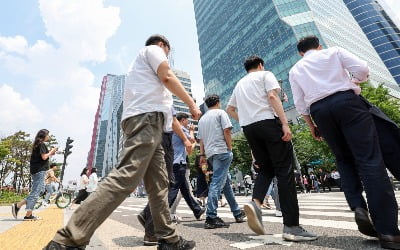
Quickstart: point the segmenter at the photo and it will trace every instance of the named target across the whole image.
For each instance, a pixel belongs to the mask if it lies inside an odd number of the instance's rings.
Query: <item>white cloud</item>
[[[1,133],[13,133],[20,129],[24,130],[23,129],[23,125],[29,124],[31,126],[37,125],[42,120],[44,116],[40,111],[28,98],[24,98],[10,86],[5,84],[0,87],[0,123]]]
[[[65,141],[68,136],[74,139],[72,153],[68,158],[68,165],[66,169],[64,180],[77,179],[80,171],[86,166],[86,162],[88,151],[89,151],[95,114],[97,107],[99,96],[99,89],[89,86],[87,86],[81,89],[81,93],[75,96],[59,108],[50,118],[55,131],[60,144],[59,146],[63,149],[65,146]]]
[[[20,54],[24,53],[27,48],[28,43],[27,42],[25,38],[21,36],[17,36],[13,37],[0,37],[0,49],[9,52],[15,52]]]
[[[108,40],[116,31],[120,25],[119,8],[111,7],[105,7],[102,0],[71,1],[67,0],[39,0],[39,7],[46,29],[46,35],[53,39],[45,40],[38,40],[29,45],[26,39],[20,35],[12,37],[0,37],[0,66],[12,73],[17,74],[26,78],[26,86],[33,90],[29,93],[16,93],[8,86],[0,88],[0,103],[2,107],[0,114],[0,127],[13,131],[15,127],[34,134],[38,129],[47,128],[58,138],[60,149],[64,148],[66,138],[69,136],[75,140],[73,152],[68,159],[69,165],[66,171],[65,180],[78,177],[80,171],[86,164],[86,159],[90,146],[94,118],[100,93],[100,89],[94,86],[95,75],[81,63],[98,63],[104,61],[107,57],[106,45]],[[3,99],[1,95],[11,96],[7,99]],[[11,113],[19,113],[12,117]],[[29,99],[22,97],[29,95]],[[17,106],[11,107],[16,102]]]
[[[40,8],[47,31],[46,34],[59,43],[63,50],[69,52],[73,52],[75,57],[81,61],[93,60],[102,62],[106,59],[106,51],[105,40],[112,36],[120,24],[119,12],[119,8],[111,7],[104,8],[102,0],[69,1],[61,0],[39,0]]]

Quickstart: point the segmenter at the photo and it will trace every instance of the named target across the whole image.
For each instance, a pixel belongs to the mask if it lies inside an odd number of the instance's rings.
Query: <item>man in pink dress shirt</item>
[[[366,104],[361,99],[359,95],[361,90],[358,84],[368,80],[369,71],[367,63],[348,51],[340,47],[322,48],[317,37],[309,36],[300,40],[297,46],[299,53],[303,58],[292,67],[289,74],[289,78],[297,111],[303,115],[313,137],[317,140],[325,140],[335,155],[337,164],[342,178],[342,187],[349,204],[355,205],[355,220],[361,233],[374,237],[378,237],[383,248],[400,249],[400,232],[398,226],[398,206],[383,161],[375,125],[372,117]],[[362,196],[354,194],[360,194],[363,188],[366,192],[368,203],[368,207]],[[368,217],[368,208],[372,219],[373,225]]]

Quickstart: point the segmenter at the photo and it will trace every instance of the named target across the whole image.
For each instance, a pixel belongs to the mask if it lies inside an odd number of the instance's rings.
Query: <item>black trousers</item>
[[[168,195],[169,206],[171,207],[173,204],[176,198],[179,191],[181,191],[181,193],[186,202],[190,208],[193,212],[195,216],[199,214],[201,210],[201,208],[199,204],[193,197],[190,191],[189,185],[191,185],[187,182],[186,175],[186,164],[174,164],[173,167],[173,171],[175,179],[175,182]]]
[[[386,166],[395,177],[396,179],[400,180],[400,129],[392,123],[373,114],[373,118],[378,134],[380,146],[382,153],[383,159]]]
[[[77,196],[72,202],[72,204],[81,204],[81,202],[85,200],[88,196],[89,195],[87,191],[86,192],[86,188],[84,189],[79,190]]]
[[[299,225],[299,210],[297,198],[297,194],[294,175],[294,167],[292,163],[293,151],[291,142],[285,142],[280,138],[283,136],[282,127],[278,119],[274,119],[259,121],[243,127],[243,131],[252,151],[257,163],[260,167],[260,171],[256,178],[252,197],[262,203],[266,194],[273,177],[277,177],[278,181],[279,197],[283,219],[283,223],[288,226],[295,226]]]
[[[173,165],[173,161],[174,153],[172,143],[172,133],[163,133],[161,145],[162,145],[164,152],[164,159],[166,163],[166,165],[170,186],[172,187],[174,183]],[[150,209],[148,202],[142,213],[144,215],[145,221],[145,234],[151,236],[149,235],[154,235],[154,229],[152,215]]]
[[[383,234],[396,235],[400,234],[398,227],[398,215],[397,204],[394,193],[385,169],[385,165],[383,161],[376,129],[373,119],[365,103],[351,90],[350,91],[338,92],[319,101],[311,105],[310,109],[312,117],[319,129],[322,135],[335,155],[338,168],[341,175],[341,184],[346,198],[350,206],[367,208],[366,202],[360,194],[365,190],[367,197],[369,210],[377,232]]]

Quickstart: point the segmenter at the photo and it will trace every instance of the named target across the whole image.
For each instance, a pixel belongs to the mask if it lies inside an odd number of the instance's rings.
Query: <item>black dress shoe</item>
[[[357,224],[359,232],[360,232],[365,235],[372,237],[378,237],[378,235],[375,229],[369,216],[369,214],[367,210],[363,208],[359,207],[355,208],[355,220]]]
[[[58,243],[54,241],[50,241],[43,249],[44,250],[84,250],[85,248],[85,246],[78,247],[68,246]]]
[[[380,244],[382,248],[389,249],[400,249],[400,235],[386,235],[380,234],[379,237]]]

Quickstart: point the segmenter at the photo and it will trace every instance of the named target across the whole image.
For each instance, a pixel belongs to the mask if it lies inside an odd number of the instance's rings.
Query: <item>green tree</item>
[[[26,186],[30,179],[29,172],[29,163],[31,147],[31,142],[27,133],[22,131],[19,131],[5,138],[1,139],[1,142],[3,149],[7,154],[1,158],[0,167],[1,167],[0,174],[0,185],[2,186],[6,185],[6,180],[10,181],[7,184],[11,184],[14,189],[21,190],[21,188]]]
[[[1,189],[4,185],[5,179],[8,175],[9,174],[12,163],[8,158],[11,152],[10,149],[10,141],[4,139],[0,141],[0,187]]]
[[[190,177],[193,178],[196,176],[197,176],[196,162],[196,158],[200,153],[198,148],[196,147],[190,155],[188,155],[189,159],[189,162],[188,162],[190,170]]]
[[[382,84],[375,88],[366,82],[366,83],[361,84],[362,90],[362,95],[367,99],[373,104],[380,108],[386,115],[400,126],[400,101],[390,96],[387,88],[383,87]]]
[[[6,138],[10,140],[11,144],[10,143],[10,148],[11,154],[10,152],[11,159],[14,159],[13,178],[12,184],[13,188],[21,192],[21,188],[26,187],[30,182],[30,174],[29,170],[30,158],[32,147],[32,143],[30,139],[30,134],[22,131],[19,131],[14,134]]]
[[[301,166],[306,166],[313,162],[319,162],[321,163],[317,166],[329,171],[335,168],[334,156],[327,144],[323,141],[321,142],[317,141],[312,137],[308,127],[305,123],[301,123],[290,126],[293,134],[293,138],[292,140],[294,149],[299,162]]]
[[[231,168],[236,167],[244,173],[249,173],[252,161],[251,152],[250,147],[247,141],[247,140],[243,134],[242,134],[235,136],[233,139],[232,145],[233,159],[231,166]]]

